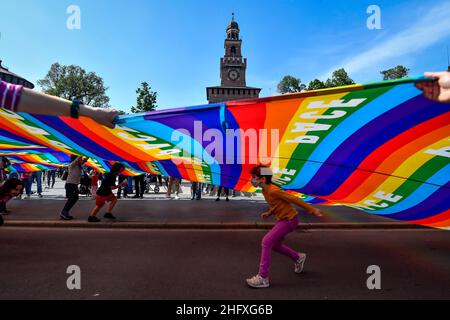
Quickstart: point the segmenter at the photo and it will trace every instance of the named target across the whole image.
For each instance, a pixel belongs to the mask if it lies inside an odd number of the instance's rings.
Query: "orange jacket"
[[[304,209],[309,212],[311,212],[315,209],[313,207],[297,197],[290,194],[283,190],[279,187],[271,183],[267,191],[263,191],[263,195],[270,207],[269,213],[276,215],[277,220],[289,220],[293,218],[298,215],[297,210],[290,204],[294,204]]]

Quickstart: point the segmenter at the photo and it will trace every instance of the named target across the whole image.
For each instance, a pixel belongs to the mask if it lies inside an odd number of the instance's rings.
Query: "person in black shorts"
[[[116,181],[121,172],[123,172],[125,168],[123,164],[119,163],[115,163],[112,168],[111,171],[105,174],[100,187],[97,192],[96,197],[96,207],[92,210],[91,214],[88,219],[88,222],[100,222],[101,220],[96,217],[99,211],[102,209],[106,202],[109,202],[109,207],[107,213],[105,213],[104,218],[112,220],[117,219],[112,215],[112,211],[118,201],[112,190],[116,189],[120,187],[125,187],[127,183],[126,179],[120,184],[116,186]]]

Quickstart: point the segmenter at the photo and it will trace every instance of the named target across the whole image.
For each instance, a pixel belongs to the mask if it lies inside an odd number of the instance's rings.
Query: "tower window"
[[[232,46],[230,51],[232,56],[234,56],[232,57],[236,56],[236,51],[237,51],[235,46]]]

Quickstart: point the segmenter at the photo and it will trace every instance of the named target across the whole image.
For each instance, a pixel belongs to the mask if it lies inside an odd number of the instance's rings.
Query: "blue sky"
[[[225,30],[233,11],[240,26],[244,57],[248,58],[247,85],[263,88],[261,96],[276,95],[276,85],[283,76],[289,74],[301,78],[305,83],[317,77],[324,79],[335,69],[345,67],[355,81],[361,83],[381,80],[379,71],[401,64],[411,69],[411,74],[420,74],[428,70],[441,70],[447,67],[446,47],[450,45],[450,0],[428,2],[412,0],[405,1],[323,0],[310,1],[296,0],[278,0],[268,1],[246,0],[235,1],[199,0],[18,0],[12,1],[0,0],[0,58],[8,68],[35,83],[44,77],[52,63],[76,64],[103,77],[113,107],[127,111],[136,101],[135,91],[142,81],[147,81],[158,94],[158,103],[161,108],[206,104],[206,86],[220,85],[219,62],[222,55]],[[71,30],[66,28],[68,6],[74,4],[81,8],[81,30]],[[369,30],[365,24],[370,15],[366,11],[370,5],[378,5],[381,10],[381,30]]]

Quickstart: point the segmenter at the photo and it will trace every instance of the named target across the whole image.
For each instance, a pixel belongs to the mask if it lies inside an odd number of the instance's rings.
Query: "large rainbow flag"
[[[367,212],[431,227],[450,229],[449,193],[450,163],[450,105],[433,102],[424,98],[414,83],[424,78],[412,78],[314,91],[257,99],[158,111],[145,114],[118,117],[116,129],[108,129],[87,118],[78,119],[15,113],[0,108],[0,154],[15,160],[16,167],[24,172],[68,164],[69,154],[81,154],[89,157],[89,165],[99,171],[108,170],[115,161],[125,163],[129,176],[147,172],[213,184],[244,191],[255,191],[250,182],[250,168],[259,163],[270,164],[275,174],[274,181],[283,188],[302,195],[305,200],[313,204],[336,205],[347,205]]]

